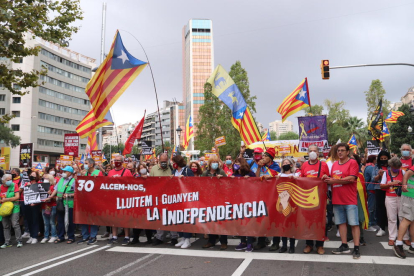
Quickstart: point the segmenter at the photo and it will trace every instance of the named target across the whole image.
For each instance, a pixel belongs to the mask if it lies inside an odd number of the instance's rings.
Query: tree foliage
[[[299,135],[297,133],[293,132],[286,132],[288,133],[281,134],[278,138],[278,140],[295,140],[299,139]]]
[[[397,111],[402,111],[405,115],[398,118],[397,123],[387,125],[389,129],[391,138],[390,150],[395,153],[399,153],[401,145],[405,143],[409,144],[413,146],[414,144],[414,134],[410,134],[408,131],[409,126],[414,129],[414,116],[409,112],[410,107],[407,105],[402,105]]]
[[[305,113],[305,116],[316,116],[323,115],[324,106],[315,104],[310,107],[307,107],[303,109]]]
[[[18,136],[14,135],[13,131],[9,128],[5,126],[2,124],[0,124],[0,140],[5,144],[14,148],[20,145],[21,138]]]
[[[79,1],[75,0],[47,1],[33,0],[6,0],[0,2],[0,38],[2,42],[0,45],[0,56],[8,59],[14,63],[19,63],[22,58],[33,55],[37,56],[41,48],[39,46],[35,47],[30,47],[25,43],[25,39],[38,37],[57,44],[61,46],[67,46],[69,40],[73,33],[77,32],[79,27],[73,26],[73,22],[83,18]],[[24,72],[20,69],[11,69],[9,64],[5,63],[0,63],[0,83],[13,94],[24,95],[28,93],[24,88],[37,87],[40,74],[44,74],[47,72],[34,70],[30,72]]]
[[[271,131],[270,133],[271,141],[273,141],[277,140],[277,133],[275,131]]]
[[[110,146],[109,144],[105,144],[102,150],[107,158],[109,159],[111,158],[111,154],[116,153],[121,153],[121,155],[123,151],[125,147],[126,146],[122,143],[118,143],[120,144],[113,146],[115,145]]]
[[[227,145],[219,147],[220,156],[223,158],[229,154],[235,157],[239,151],[241,139],[239,132],[234,128],[231,122],[232,115],[230,109],[222,103],[222,101],[212,94],[212,86],[207,82],[204,87],[204,105],[200,107],[199,112],[200,120],[197,126],[197,133],[195,141],[195,147],[202,152],[210,150],[214,145],[215,138],[225,135]],[[236,63],[232,65],[229,74],[230,76],[238,87],[252,113],[256,112],[255,104],[256,96],[250,96],[249,82],[247,72],[241,65],[240,61],[236,61]]]
[[[386,92],[382,85],[382,82],[378,79],[372,81],[368,91],[364,91],[367,105],[367,123],[369,123],[369,121],[378,104],[381,99],[383,100],[382,104],[383,108],[383,114],[388,115],[388,114],[390,110],[390,101],[386,100],[385,97]]]

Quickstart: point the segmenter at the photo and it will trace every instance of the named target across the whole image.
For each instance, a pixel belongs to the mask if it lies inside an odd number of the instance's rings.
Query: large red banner
[[[72,133],[68,134],[65,134],[64,137],[64,154],[76,157],[79,155],[79,134],[77,133]]]
[[[275,236],[290,237],[300,239],[321,240],[325,239],[326,203],[327,186],[322,180],[314,178],[301,178],[295,179],[285,178],[266,180],[262,181],[258,178],[225,178],[189,177],[183,178],[157,177],[141,178],[79,177],[75,188],[74,217],[75,223],[145,229],[158,229],[182,232],[201,233],[247,236]]]

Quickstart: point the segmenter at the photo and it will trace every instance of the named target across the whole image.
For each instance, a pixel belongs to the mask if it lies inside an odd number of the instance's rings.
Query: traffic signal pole
[[[341,66],[337,66],[329,67],[329,69],[338,69],[347,68],[364,67],[381,66],[396,66],[394,65],[403,66],[410,66],[414,67],[414,64],[406,63],[385,63],[381,64],[367,64],[353,65]]]

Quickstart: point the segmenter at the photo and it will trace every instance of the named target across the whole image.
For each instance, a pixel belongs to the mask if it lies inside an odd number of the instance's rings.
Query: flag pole
[[[144,48],[138,39],[131,33],[125,30],[121,29],[119,29],[129,34],[138,42],[142,49],[146,57],[151,74],[154,88],[156,98],[157,108],[158,115],[160,128],[162,152],[164,153],[163,135],[162,130],[161,120],[160,113],[158,97],[155,81],[152,69],[151,64],[148,57],[146,52]]]
[[[102,8],[102,18],[101,37],[101,45],[100,62],[102,65],[104,58],[105,39],[106,21],[106,2],[104,2]],[[102,126],[100,129],[99,127],[98,144],[98,149],[104,150],[103,149],[103,139],[102,134],[103,136],[102,130]]]

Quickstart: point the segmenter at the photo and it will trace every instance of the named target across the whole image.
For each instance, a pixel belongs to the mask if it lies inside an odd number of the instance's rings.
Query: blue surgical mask
[[[84,169],[87,170],[89,170],[89,166],[88,165],[84,165]]]
[[[226,165],[231,165],[232,163],[232,161],[230,160],[226,160]]]
[[[5,184],[7,185],[5,186],[10,186],[14,183],[13,182],[12,180],[8,180],[8,182],[7,180]]]
[[[213,163],[212,162],[211,167],[213,170],[217,170],[218,168],[218,163]]]
[[[203,166],[204,164],[204,162],[202,161],[200,161],[200,166]]]
[[[403,157],[407,157],[410,156],[410,151],[401,151],[401,153]]]

